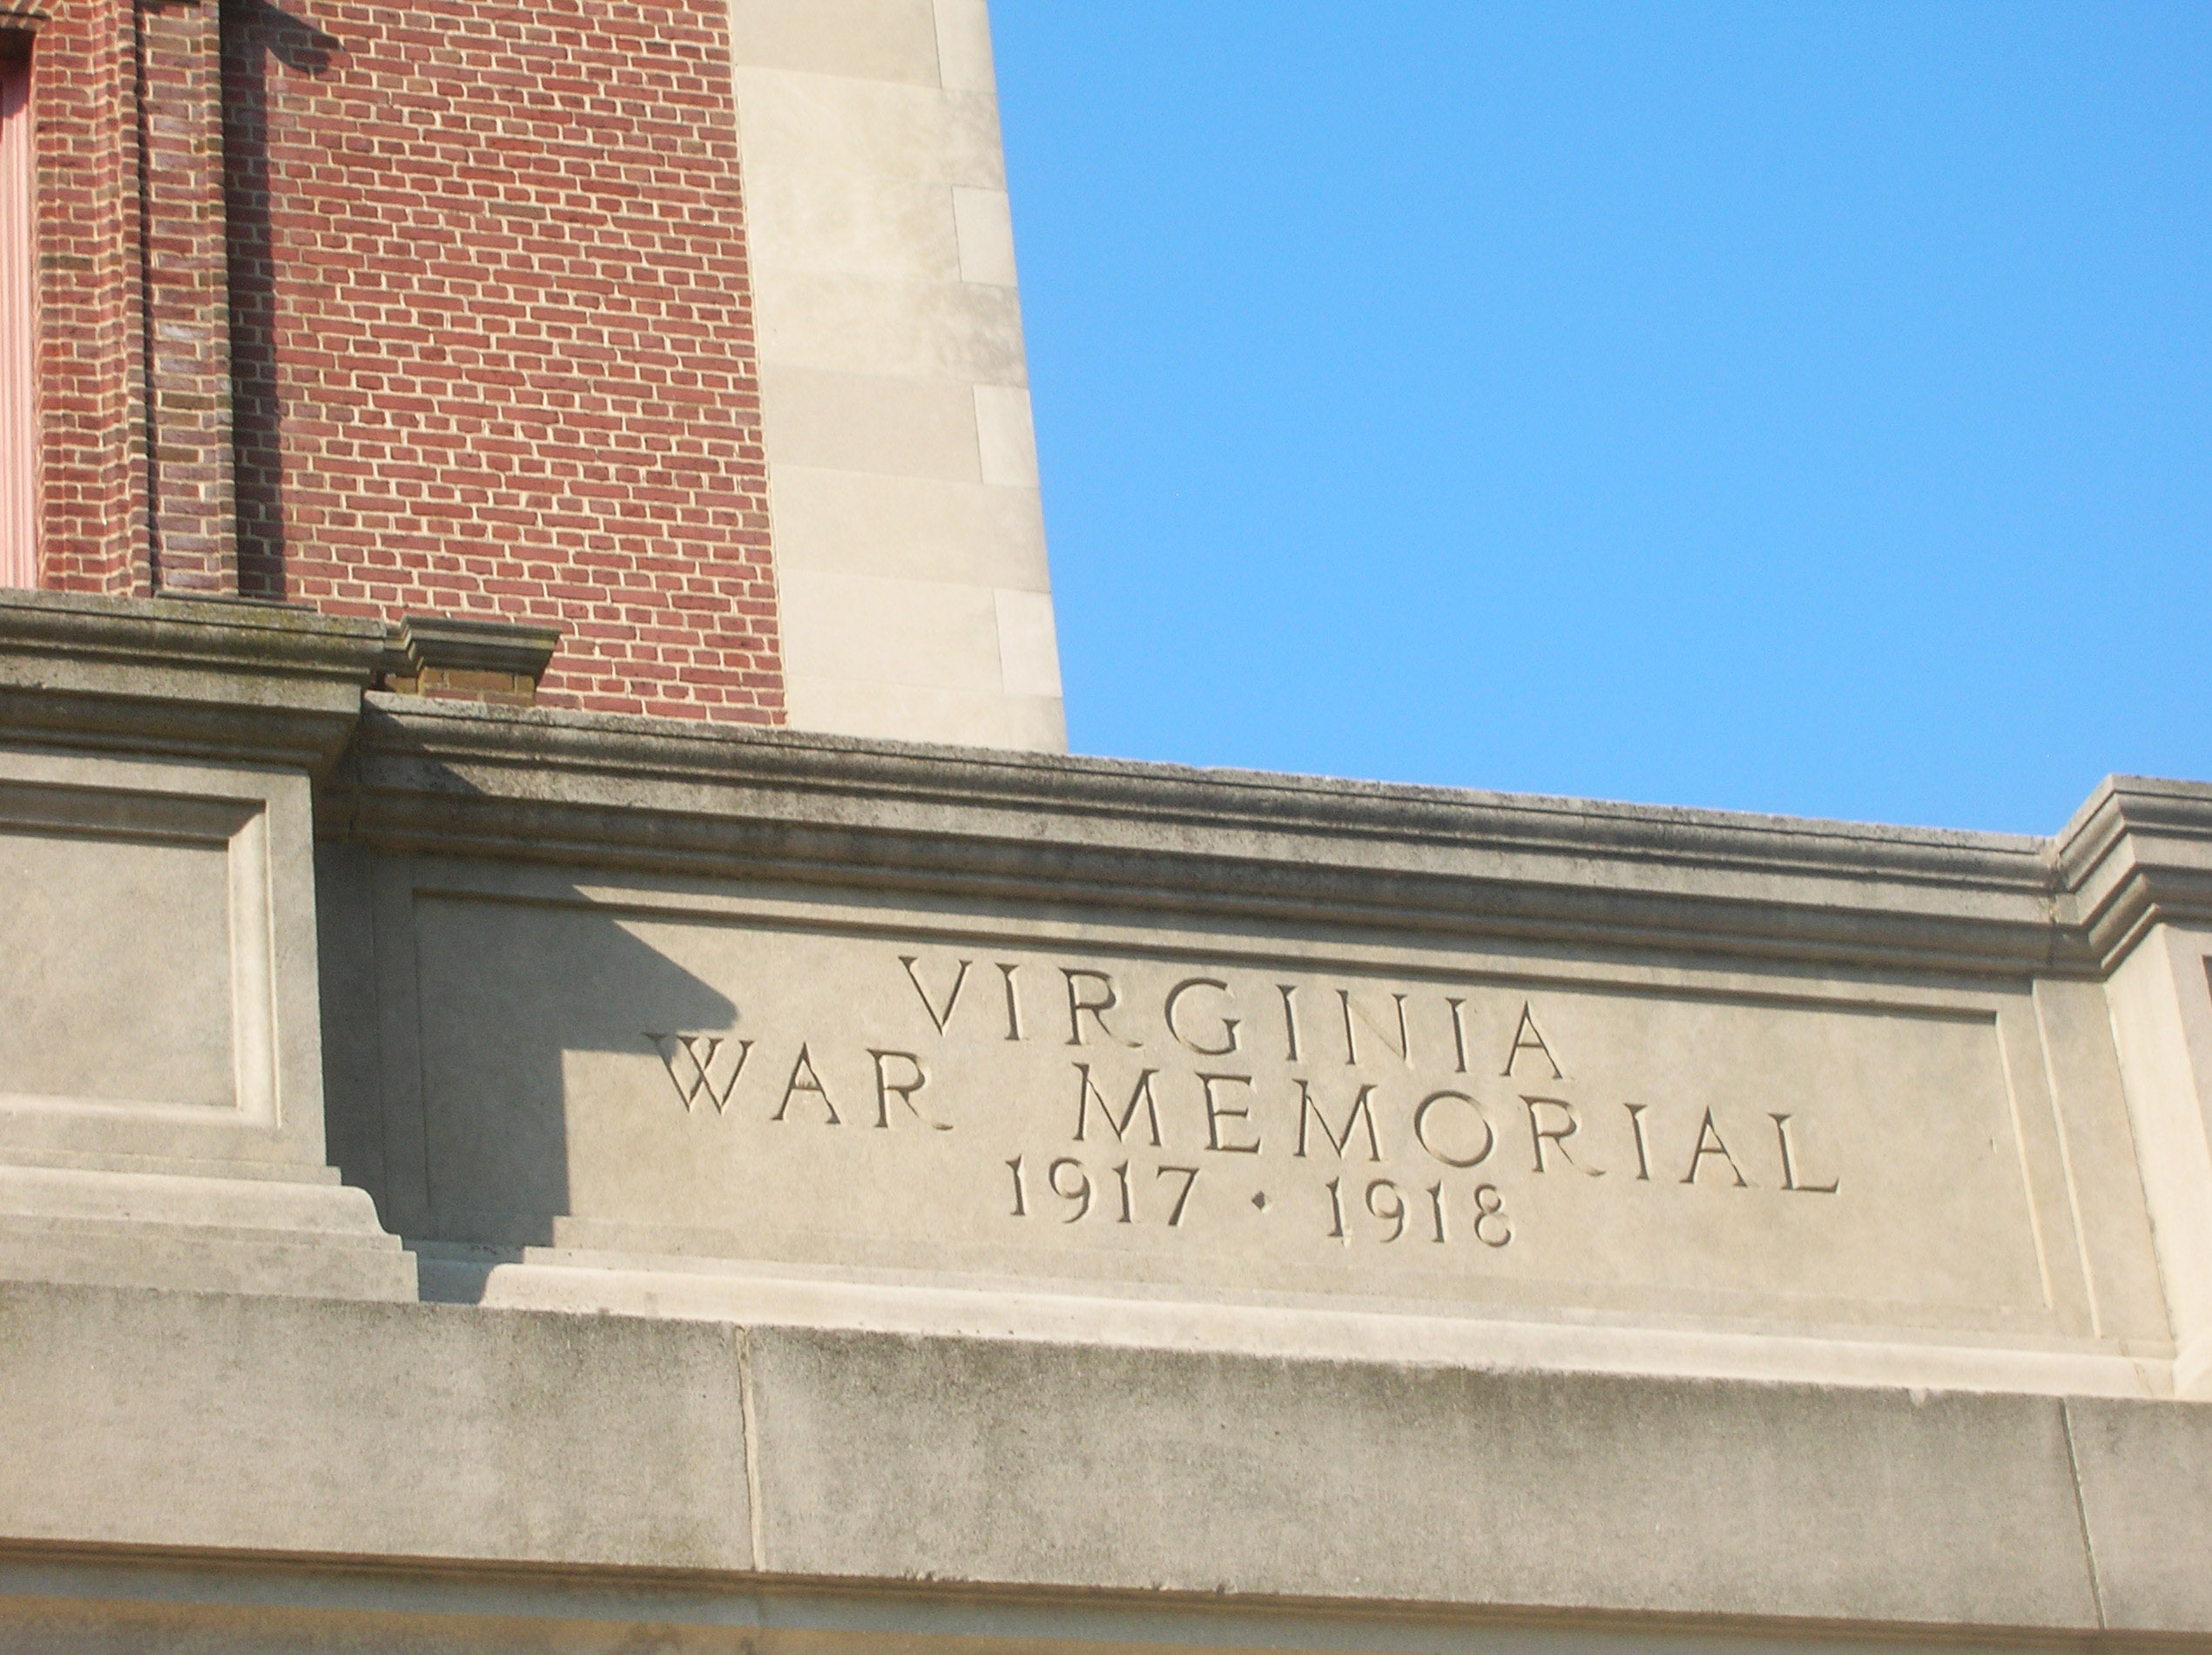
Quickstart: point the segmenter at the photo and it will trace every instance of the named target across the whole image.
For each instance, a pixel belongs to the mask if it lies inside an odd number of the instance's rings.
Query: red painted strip
[[[36,352],[36,251],[30,64],[27,57],[0,59],[0,585],[27,587],[37,584]]]

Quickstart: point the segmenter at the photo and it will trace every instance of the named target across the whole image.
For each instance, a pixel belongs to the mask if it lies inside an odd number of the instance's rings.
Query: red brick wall
[[[191,588],[303,601],[332,612],[388,617],[421,611],[557,623],[565,632],[539,697],[558,706],[780,723],[782,692],[724,0],[344,3],[335,0],[57,0],[38,39],[45,584],[112,591]]]
[[[141,177],[150,327],[145,329],[152,453],[148,502],[153,523],[151,557],[158,584],[165,591],[233,593],[239,590],[233,528],[233,481],[219,9],[210,0],[198,3],[146,4],[139,8],[137,50],[142,68],[138,136],[145,155]]]
[[[144,595],[149,589],[147,480],[145,456],[143,328],[137,324],[142,274],[137,163],[135,19],[128,3],[62,3],[34,37],[32,98],[37,136],[37,183],[39,281],[41,580],[49,588]]]
[[[782,697],[724,0],[413,1],[405,5],[236,0],[226,8],[241,582],[338,612],[395,617],[412,609],[556,621],[568,628],[539,699],[592,708],[780,722]]]

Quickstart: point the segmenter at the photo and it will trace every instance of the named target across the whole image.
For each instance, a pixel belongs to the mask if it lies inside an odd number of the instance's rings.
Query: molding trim
[[[2094,976],[2107,969],[2150,922],[2212,914],[2212,786],[2114,780],[2060,839],[1885,827],[755,731],[547,709],[504,709],[371,695],[354,748],[321,794],[319,832],[386,850],[950,895],[968,901],[1071,903],[1275,925],[1534,940],[1577,947],[1805,959],[1865,969]],[[2114,855],[2126,858],[2125,878],[2100,881]],[[2110,844],[2101,860],[2076,848]]]
[[[128,598],[72,593],[0,591],[0,740],[208,758],[323,771],[344,747],[385,643],[381,622],[325,617],[302,608],[233,598]]]
[[[2061,833],[2049,839],[1684,809],[898,742],[365,691],[392,658],[384,625],[246,600],[0,591],[0,741],[280,766],[319,774],[318,831],[382,850],[933,895],[968,902],[1042,904],[1351,935],[1512,939],[1576,949],[1795,960],[1862,971],[2099,976],[2158,923],[2212,923],[2212,784],[2109,778]],[[552,632],[410,618],[402,645],[421,664],[515,676],[519,701]]]
[[[2115,966],[2148,930],[2161,923],[2212,924],[2212,785],[2116,775],[2105,780],[2053,843],[2056,881],[2070,899],[2087,946],[2105,970]]]
[[[410,614],[392,632],[384,668],[388,676],[419,677],[426,671],[490,674],[538,680],[563,637],[560,627],[455,617]]]

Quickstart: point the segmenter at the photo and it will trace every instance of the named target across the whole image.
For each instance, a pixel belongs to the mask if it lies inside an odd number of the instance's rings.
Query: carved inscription
[[[1348,1248],[1501,1253],[1522,1240],[1524,1213],[1552,1187],[1611,1183],[1671,1188],[1681,1201],[1711,1201],[1754,1193],[1833,1199],[1845,1187],[1804,1105],[1784,1097],[1768,1108],[1676,1099],[1663,1104],[1585,1078],[1584,1057],[1559,1036],[1542,993],[1487,988],[1400,987],[1227,971],[1150,971],[1103,963],[885,949],[873,983],[853,985],[862,1005],[893,1004],[904,1045],[877,1043],[820,1023],[754,1032],[645,1031],[677,1108],[757,1130],[966,1136],[1002,1170],[986,1200],[1003,1222],[1087,1233],[1123,1228],[1197,1236],[1257,1219]]]
[[[1968,1317],[2002,1329],[2048,1314],[2019,1125],[2029,1107],[1990,996],[1750,974],[1725,982],[1643,975],[1454,976],[1440,963],[1306,965],[1269,956],[1075,942],[945,943],[669,904],[614,909],[552,893],[543,902],[442,895],[417,899],[422,1138],[409,1153],[398,1116],[391,1165],[417,1167],[426,1235],[951,1277],[1117,1284],[1150,1293],[1344,1294],[1595,1311],[1629,1305],[1784,1318]]]

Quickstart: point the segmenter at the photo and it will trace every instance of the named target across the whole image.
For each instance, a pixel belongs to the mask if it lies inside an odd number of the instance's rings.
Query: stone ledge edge
[[[2212,786],[2111,778],[2064,834],[2047,839],[1856,824],[731,729],[561,710],[434,706],[372,694],[349,757],[319,800],[320,832],[388,851],[523,860],[816,885],[955,892],[974,899],[1143,908],[1277,922],[1896,967],[2101,976],[2158,922],[2212,920]]]
[[[2034,1634],[2212,1634],[2212,1405],[1554,1373],[1530,1375],[442,1307],[11,1284],[1,1288],[0,1534],[10,1547],[388,1559],[430,1567],[651,1571],[671,1579],[757,1578],[1385,1610],[1603,1617]],[[161,1387],[117,1387],[115,1375],[157,1371]]]

